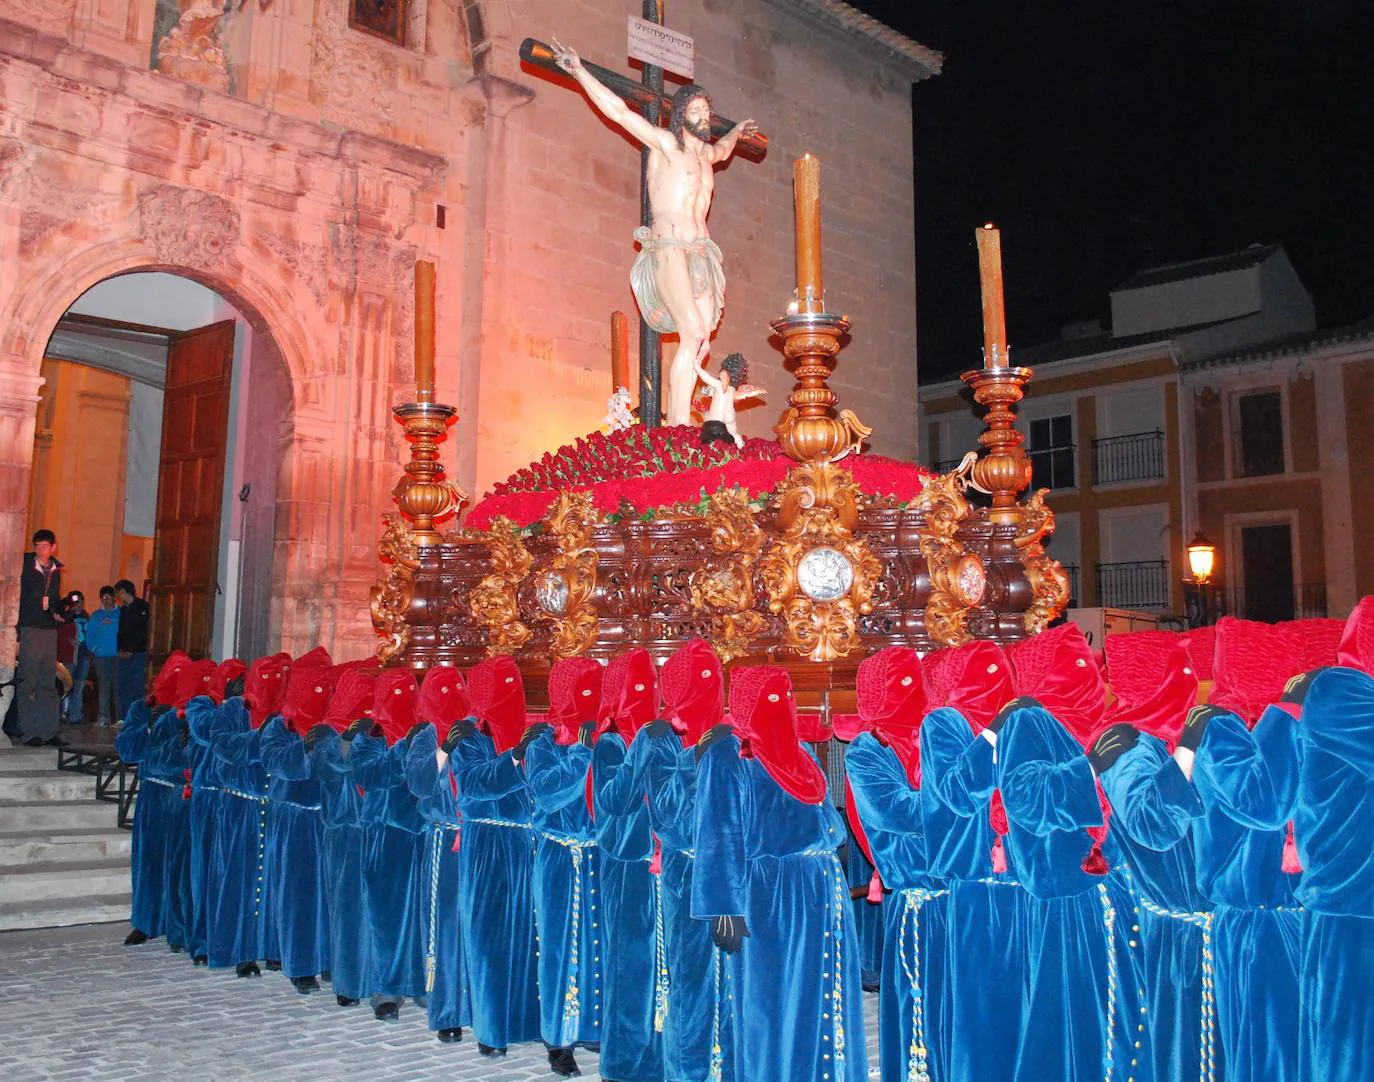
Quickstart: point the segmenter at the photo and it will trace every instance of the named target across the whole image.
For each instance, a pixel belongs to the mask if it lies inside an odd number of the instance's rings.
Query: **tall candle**
[[[435,378],[435,265],[428,261],[417,261],[415,268],[415,375],[417,399],[422,402],[434,401]]]
[[[626,314],[621,311],[613,311],[611,317],[611,351],[612,393],[623,387],[629,390],[628,363],[628,322]]]
[[[1006,367],[1009,363],[1005,324],[1003,280],[1000,239],[1000,231],[990,223],[976,230],[981,289],[984,336],[984,368]]]
[[[820,191],[820,161],[808,152],[794,162],[794,185],[796,280],[797,297],[800,311],[820,312],[824,310],[821,238]]]

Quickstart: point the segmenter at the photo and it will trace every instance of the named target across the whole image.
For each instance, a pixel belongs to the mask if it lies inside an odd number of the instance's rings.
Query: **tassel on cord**
[[[1101,845],[1098,841],[1094,840],[1091,851],[1082,863],[1082,870],[1090,875],[1103,876],[1108,875],[1109,865],[1102,852]]]
[[[1007,862],[1002,837],[997,834],[991,852],[991,864],[993,874],[998,875],[1007,874]]]
[[[868,888],[867,899],[868,902],[876,905],[882,903],[883,891],[883,886],[880,874],[875,868],[871,876]]]
[[[1298,874],[1304,871],[1298,852],[1295,839],[1294,822],[1290,819],[1287,825],[1282,860],[1282,871],[1286,874]]]
[[[656,875],[661,874],[662,868],[662,848],[660,839],[655,835],[654,838],[654,847],[649,870],[651,874]]]

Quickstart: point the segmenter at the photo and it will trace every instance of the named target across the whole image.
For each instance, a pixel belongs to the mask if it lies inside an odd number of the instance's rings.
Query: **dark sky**
[[[1007,0],[856,0],[858,6],[945,56],[944,72],[914,90],[919,344],[923,381],[977,364],[982,339],[973,228],[988,219],[1002,227],[1009,337],[1013,350],[1055,338],[1064,323],[1107,316],[1107,291],[1137,269],[1280,241],[1316,300],[1319,323],[1335,326],[1374,315],[1374,28],[1371,0],[1171,0],[1020,3]]]

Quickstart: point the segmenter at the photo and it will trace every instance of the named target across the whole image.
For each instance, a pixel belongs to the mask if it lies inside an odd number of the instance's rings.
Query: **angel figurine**
[[[748,384],[748,361],[741,353],[729,354],[721,363],[719,376],[711,376],[699,363],[695,371],[705,386],[705,400],[701,402],[703,419],[700,441],[702,447],[714,442],[732,442],[741,449],[745,442],[736,425],[736,403],[750,398],[761,399],[767,394],[763,388]]]

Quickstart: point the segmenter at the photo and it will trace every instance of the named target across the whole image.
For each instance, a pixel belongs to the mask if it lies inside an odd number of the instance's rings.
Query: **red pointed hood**
[[[646,649],[636,648],[613,658],[608,665],[602,686],[601,713],[598,734],[614,729],[629,743],[642,726],[654,720],[657,715],[658,705],[656,670],[652,657]]]
[[[1252,726],[1270,704],[1278,702],[1289,679],[1303,672],[1335,664],[1342,626],[1338,620],[1303,620],[1272,624],[1229,617],[1218,620],[1214,670],[1215,680],[1208,704],[1230,710]]]
[[[790,676],[786,670],[773,666],[733,669],[729,695],[730,710],[743,757],[756,759],[774,781],[798,801],[814,805],[821,805],[826,795],[826,779],[819,766],[801,745],[797,730],[797,710]]]
[[[954,647],[934,651],[923,658],[923,669],[927,680],[929,709],[948,707],[958,711],[966,718],[975,732],[980,732],[1015,695],[1013,668],[1004,649],[998,644],[983,639]]]
[[[245,674],[248,666],[241,660],[236,658],[230,658],[220,663],[215,669],[206,684],[205,693],[217,704],[223,703],[226,695],[228,684]]]
[[[516,747],[526,727],[526,708],[523,681],[517,665],[509,655],[497,655],[481,662],[469,672],[469,692],[473,714],[478,718],[479,727],[493,740],[497,754],[501,754]]]
[[[1355,607],[1345,624],[1337,653],[1337,665],[1358,669],[1374,676],[1374,594],[1363,598]]]
[[[175,701],[182,672],[191,664],[191,659],[184,651],[174,650],[169,655],[154,679],[149,697],[154,704],[172,705]]]
[[[346,668],[338,677],[334,692],[321,721],[338,731],[342,732],[358,719],[371,716],[376,692],[376,677],[357,668]]]
[[[372,714],[374,721],[380,726],[387,744],[392,745],[403,738],[415,724],[415,707],[418,696],[418,686],[413,672],[405,667],[385,670],[375,681]]]
[[[1313,618],[1286,622],[1280,625],[1292,645],[1291,649],[1297,665],[1294,674],[1336,665],[1346,626],[1345,622],[1327,618]]]
[[[324,719],[332,693],[333,670],[326,653],[323,658],[313,650],[292,664],[286,683],[286,690],[280,710],[281,715],[290,728],[303,735]]]
[[[297,658],[292,663],[293,668],[323,668],[328,669],[333,667],[333,662],[327,650],[322,646],[318,646]]]
[[[1066,623],[1013,645],[1008,651],[1013,666],[1016,694],[1033,697],[1060,722],[1079,744],[1086,748],[1095,737],[1101,725],[1106,705],[1106,690],[1099,665],[1081,629],[1076,624]]]
[[[440,744],[444,741],[455,722],[470,715],[472,711],[467,688],[458,669],[449,665],[435,665],[428,670],[421,685],[415,712],[417,721],[434,723]]]
[[[258,728],[279,710],[285,695],[287,678],[291,665],[290,656],[284,652],[258,658],[248,668],[245,679],[244,699],[249,711],[250,723],[253,728]]]
[[[184,713],[185,706],[192,698],[205,693],[216,667],[212,660],[204,659],[189,662],[180,668],[173,700],[173,704],[180,713]]]
[[[1111,688],[1116,697],[1103,724],[1125,723],[1164,741],[1172,753],[1188,713],[1197,701],[1198,680],[1182,636],[1171,632],[1138,632],[1108,636],[1105,645]]]
[[[597,721],[600,705],[605,669],[600,663],[588,657],[571,657],[557,660],[551,668],[548,684],[549,707],[546,720],[553,727],[556,742],[568,747],[577,741],[579,728],[583,723]]]
[[[915,651],[907,647],[893,646],[879,651],[863,661],[858,669],[856,685],[858,709],[865,727],[871,729],[882,742],[893,748],[906,771],[909,782],[914,788],[920,785],[919,731],[927,709],[928,692],[921,660]]]
[[[725,708],[723,667],[711,646],[703,639],[693,637],[676,650],[662,666],[660,685],[664,714],[679,734],[685,746],[694,746],[704,733],[722,720]]]

